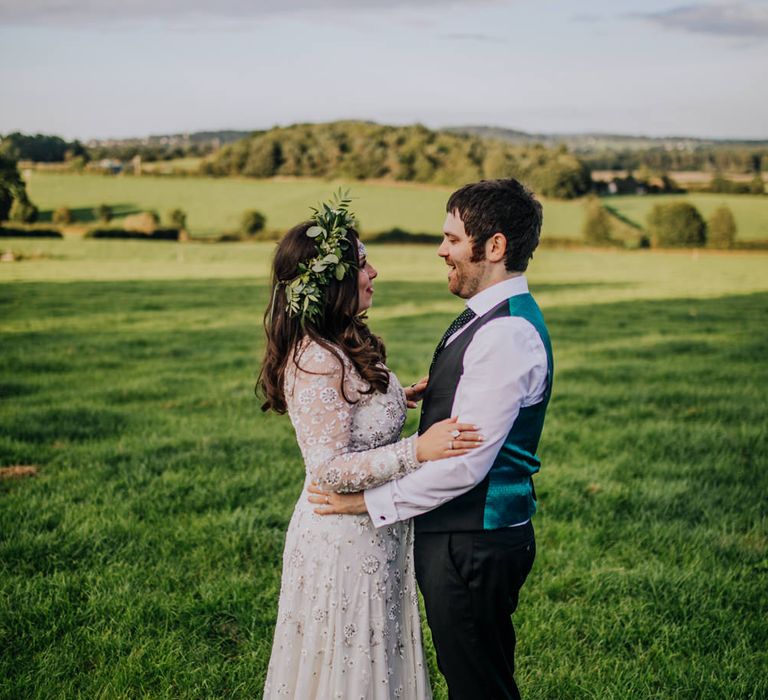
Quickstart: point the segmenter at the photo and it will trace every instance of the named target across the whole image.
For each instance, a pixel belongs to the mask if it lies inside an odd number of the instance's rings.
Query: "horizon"
[[[240,132],[245,135],[279,128],[284,129],[307,124],[325,124],[345,122],[362,122],[394,127],[423,126],[436,131],[446,130],[477,129],[504,130],[530,137],[561,138],[624,138],[640,140],[693,141],[710,141],[722,143],[748,143],[763,144],[768,142],[768,137],[747,138],[728,136],[696,136],[689,134],[666,134],[654,135],[641,133],[592,131],[566,132],[537,132],[493,124],[453,124],[437,127],[432,127],[420,122],[413,122],[400,124],[367,119],[340,118],[315,122],[299,121],[282,124],[274,124],[268,127],[246,128],[225,127],[221,128],[203,128],[192,131],[172,131],[143,134],[129,134],[118,136],[93,137],[89,136],[71,136],[60,133],[36,131],[12,130],[0,133],[0,139],[14,133],[21,133],[26,136],[39,136],[60,137],[68,141],[78,141],[82,143],[118,141],[144,141],[150,139],[191,136],[204,133],[213,133]]]
[[[619,7],[607,0],[593,0],[575,9],[563,0],[425,0],[416,8],[400,0],[326,0],[286,0],[277,8],[264,1],[221,0],[214,8],[199,0],[133,0],[95,5],[84,0],[44,0],[31,6],[19,0],[0,0],[0,59],[15,70],[0,113],[0,132],[45,133],[83,141],[136,138],[207,131],[256,131],[299,123],[359,120],[399,126],[419,123],[434,129],[476,125],[547,135],[590,135],[749,141],[768,140],[768,93],[762,88],[768,33],[768,8],[765,1],[680,3],[668,0],[628,0]]]

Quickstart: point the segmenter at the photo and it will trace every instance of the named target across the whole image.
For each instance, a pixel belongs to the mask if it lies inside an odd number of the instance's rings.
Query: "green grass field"
[[[30,196],[40,208],[44,219],[50,220],[51,213],[58,207],[71,207],[77,221],[93,223],[93,207],[105,203],[113,207],[118,220],[128,214],[144,210],[156,210],[163,218],[169,209],[179,207],[188,213],[188,224],[193,235],[204,236],[237,230],[243,210],[258,209],[267,215],[267,227],[283,231],[310,215],[309,207],[326,198],[339,186],[350,189],[364,234],[371,234],[397,227],[413,232],[441,233],[446,201],[453,188],[407,184],[378,184],[358,182],[333,182],[318,180],[251,180],[242,178],[122,177],[52,173],[31,170],[27,180]],[[545,201],[544,236],[579,238],[584,211],[580,202]]]
[[[768,240],[768,196],[733,195],[706,193],[692,193],[679,195],[618,196],[603,198],[605,204],[616,209],[621,215],[642,228],[646,226],[648,214],[655,204],[673,201],[687,201],[697,207],[706,220],[716,208],[725,205],[731,209],[735,217],[738,231],[737,238],[744,240]]]
[[[65,241],[4,240],[1,244],[29,257],[0,265],[2,368],[0,375],[0,466],[31,464],[39,468],[38,477],[0,482],[0,698],[255,698],[261,695],[275,617],[284,531],[303,481],[303,467],[288,418],[261,414],[252,391],[262,344],[260,325],[271,246]],[[556,359],[555,390],[540,451],[544,466],[538,478],[537,559],[517,613],[519,683],[527,700],[658,698],[695,700],[758,699],[768,697],[768,524],[764,499],[768,485],[768,363],[768,255],[563,251],[537,252],[528,278],[550,324]],[[370,323],[387,341],[391,367],[408,383],[425,372],[436,340],[461,305],[446,292],[443,268],[430,247],[371,246],[370,260],[381,269]],[[436,699],[447,697],[431,660]]]
[[[105,202],[114,208],[117,225],[126,215],[145,210],[156,210],[163,218],[170,209],[178,207],[187,212],[189,226],[193,236],[210,236],[237,230],[243,210],[257,208],[266,214],[269,229],[285,230],[310,213],[307,207],[326,197],[339,186],[351,189],[364,234],[373,234],[397,227],[414,232],[440,233],[446,200],[453,188],[407,184],[351,182],[332,182],[304,179],[287,181],[163,176],[121,177],[30,171],[27,176],[29,193],[40,208],[43,221],[49,221],[55,208],[66,206],[72,209],[78,223],[94,224],[93,208]],[[605,198],[604,202],[635,225],[645,227],[647,214],[656,203],[675,200],[691,201],[707,217],[720,205],[725,204],[731,208],[737,221],[738,237],[743,240],[768,240],[768,197],[697,193],[688,195],[622,196]],[[585,209],[581,201],[544,200],[544,238],[580,239]]]

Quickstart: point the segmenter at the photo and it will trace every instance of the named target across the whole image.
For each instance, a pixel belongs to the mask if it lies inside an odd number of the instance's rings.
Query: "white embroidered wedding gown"
[[[304,490],[298,500],[286,536],[278,616],[264,697],[303,700],[376,700],[380,699],[419,700],[432,698],[423,653],[413,559],[413,524],[407,521],[376,529],[367,515],[316,516]],[[348,359],[344,358],[344,390],[353,403],[346,402],[341,391],[342,369],[334,355],[314,342],[305,342],[297,366],[291,361],[286,371],[285,392],[288,409],[306,466],[306,486],[313,480],[328,490],[343,492],[359,491],[399,477],[419,467],[415,452],[415,436],[398,441],[406,413],[404,392],[392,373],[387,393],[360,394],[368,386]]]

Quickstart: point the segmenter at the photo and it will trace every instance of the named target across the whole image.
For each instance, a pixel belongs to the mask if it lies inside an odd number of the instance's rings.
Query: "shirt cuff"
[[[398,520],[397,511],[393,503],[392,488],[392,482],[387,482],[377,487],[365,490],[363,494],[367,510],[374,526],[378,528],[388,525],[390,525]]]

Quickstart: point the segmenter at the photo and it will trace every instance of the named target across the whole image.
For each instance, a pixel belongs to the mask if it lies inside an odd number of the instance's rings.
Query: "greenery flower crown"
[[[343,252],[348,249],[350,243],[346,236],[348,229],[355,227],[355,217],[349,210],[351,200],[348,193],[339,189],[329,202],[320,203],[317,208],[311,208],[313,225],[306,231],[306,235],[315,241],[317,249],[317,256],[298,265],[299,276],[286,283],[285,290],[288,314],[292,316],[300,316],[302,325],[306,320],[313,320],[320,315],[322,302],[322,289],[334,279],[341,281],[349,272],[357,267],[354,263],[343,260]]]

